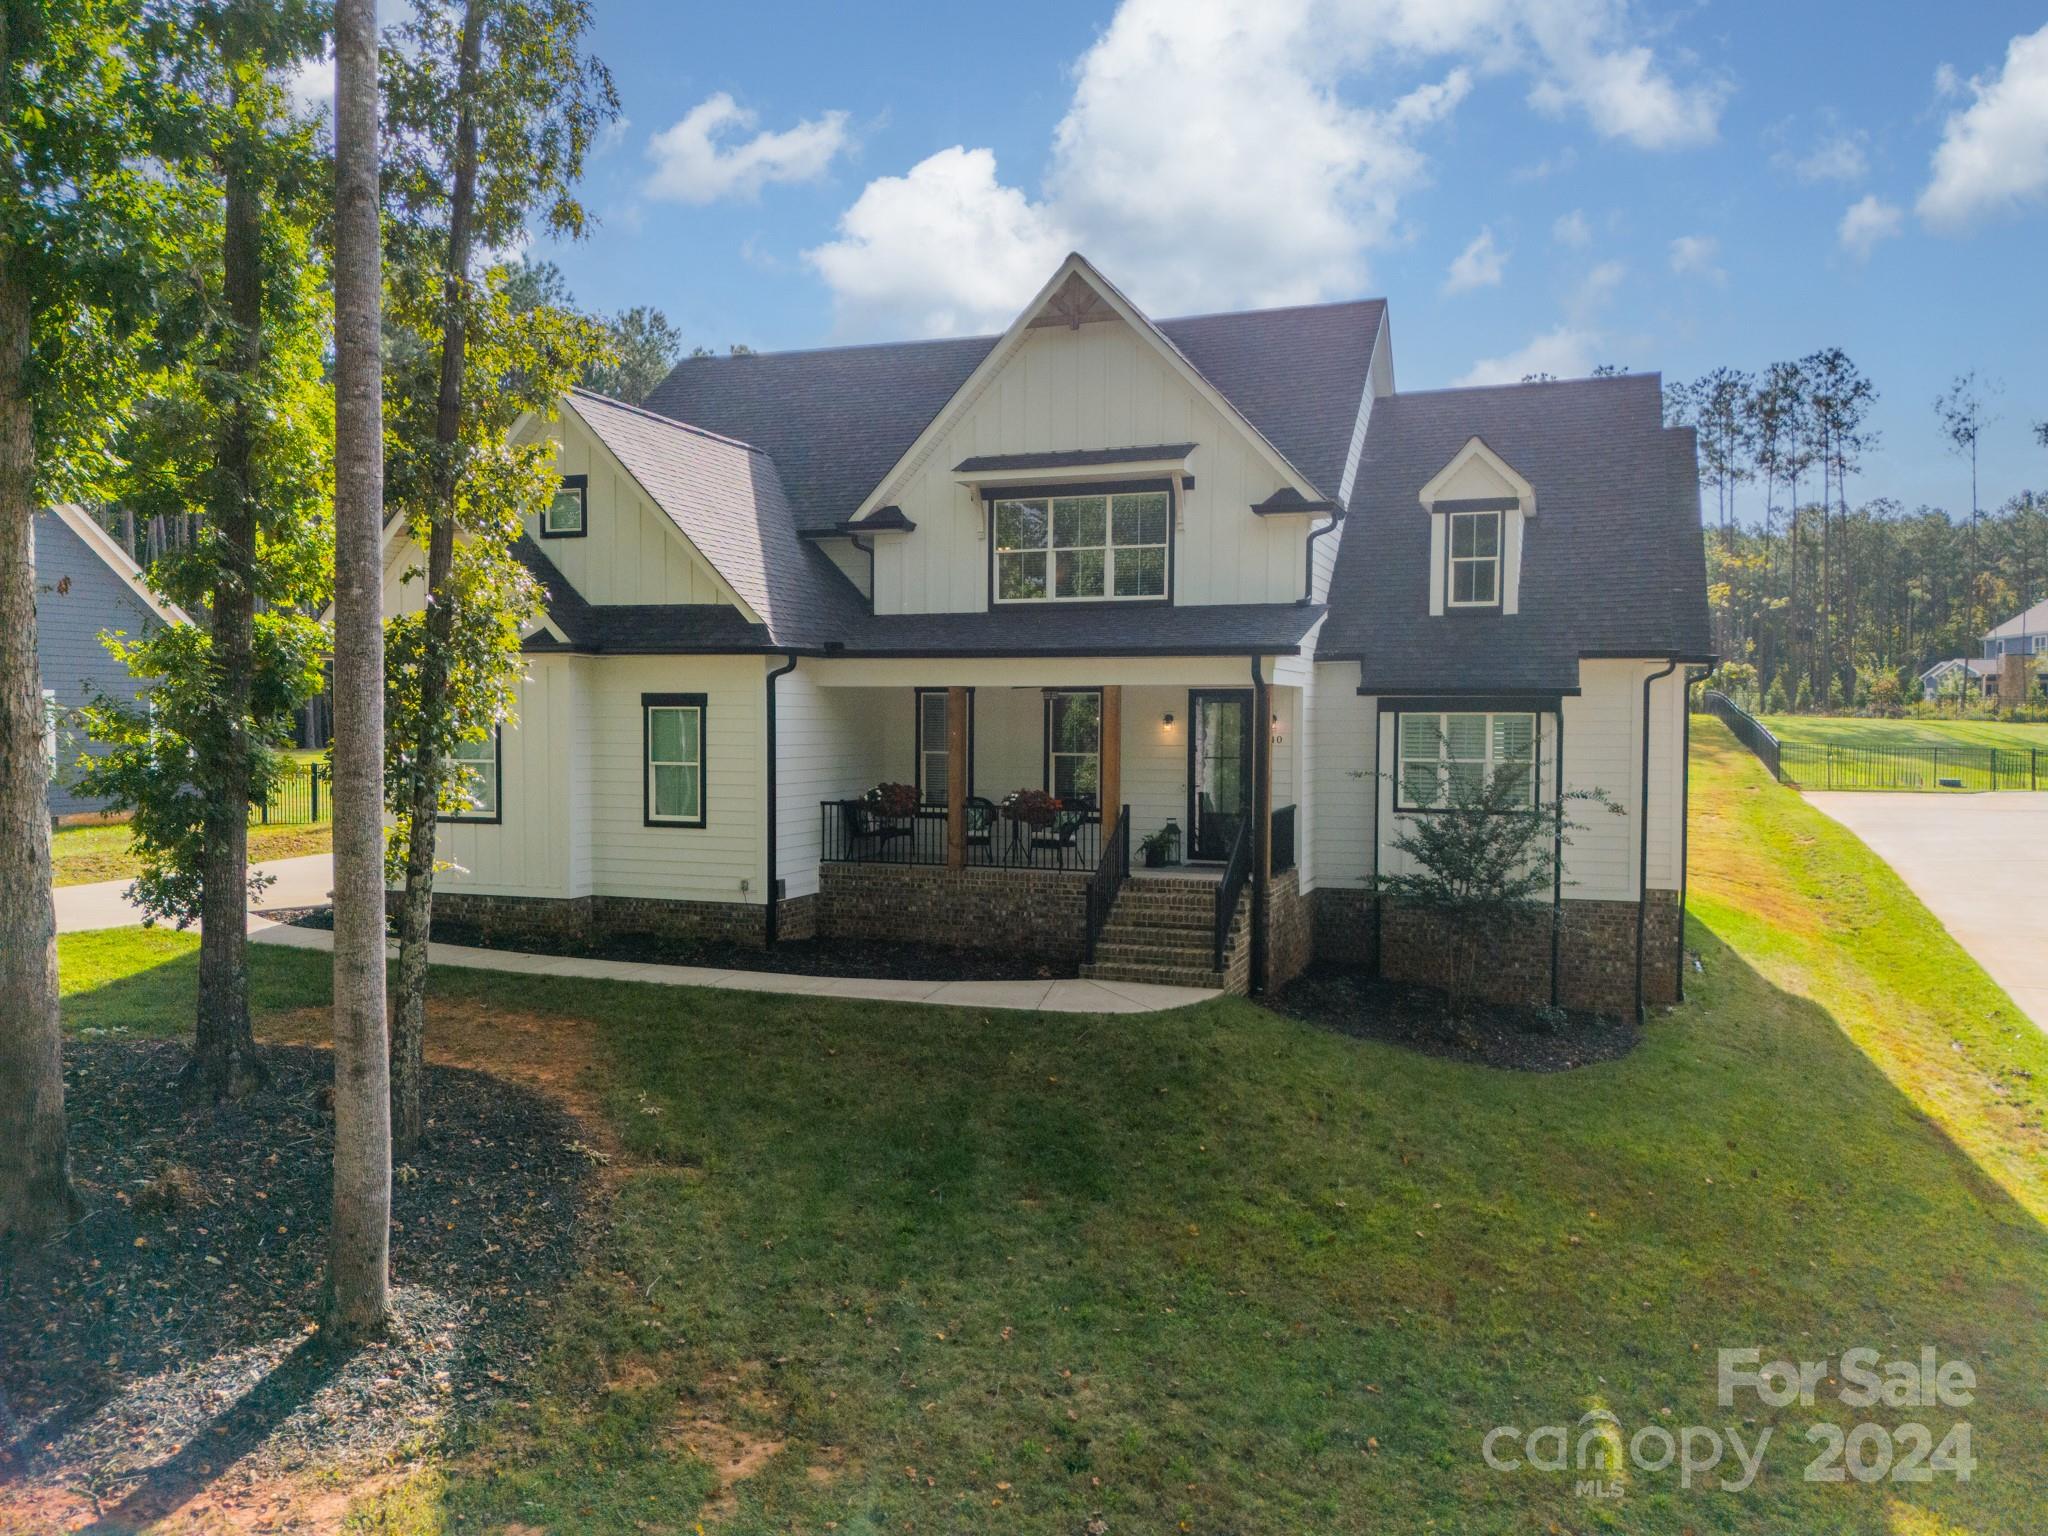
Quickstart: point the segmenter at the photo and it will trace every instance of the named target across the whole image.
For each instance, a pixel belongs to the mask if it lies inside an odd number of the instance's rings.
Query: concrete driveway
[[[1809,792],[1806,799],[1852,831],[1899,874],[1959,942],[2037,1025],[2048,1031],[2048,793],[2011,792],[1971,794]]]
[[[58,933],[134,925],[142,922],[142,915],[124,895],[132,881],[123,880],[59,887],[53,892]],[[324,853],[261,863],[254,868],[275,878],[258,899],[261,908],[285,908],[326,904],[332,888],[332,855]]]

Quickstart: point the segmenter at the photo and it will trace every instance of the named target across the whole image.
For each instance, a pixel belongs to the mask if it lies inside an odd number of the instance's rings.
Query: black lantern
[[[1181,831],[1174,820],[1170,819],[1162,828],[1142,839],[1140,845],[1145,867],[1152,868],[1175,866],[1181,862],[1182,837]]]

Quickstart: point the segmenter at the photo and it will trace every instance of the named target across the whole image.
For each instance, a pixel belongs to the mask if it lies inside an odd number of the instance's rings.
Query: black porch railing
[[[1130,875],[1130,807],[1122,806],[1116,820],[1103,840],[1101,856],[1089,883],[1086,917],[1086,958],[1093,961],[1097,940],[1108,919],[1121,885]]]
[[[1290,805],[1273,811],[1271,822],[1271,870],[1274,875],[1282,874],[1294,868],[1296,860],[1296,806]]]
[[[1215,902],[1214,937],[1214,970],[1222,972],[1228,939],[1237,902],[1251,872],[1253,842],[1252,833],[1254,818],[1249,816],[1242,819],[1222,874]]]
[[[1099,813],[1090,807],[1060,810],[1049,824],[1037,825],[1004,815],[993,802],[974,798],[966,807],[965,853],[968,866],[1096,872],[1101,864],[1105,837]],[[938,867],[948,864],[948,807],[938,805],[920,806],[912,816],[886,817],[863,800],[822,801],[822,859],[827,862],[856,862]]]

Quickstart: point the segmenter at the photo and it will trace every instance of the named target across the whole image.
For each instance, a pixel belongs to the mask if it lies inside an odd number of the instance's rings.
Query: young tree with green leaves
[[[636,306],[609,316],[586,316],[606,332],[609,344],[604,354],[588,361],[576,382],[585,388],[631,403],[641,403],[666,376],[683,353],[683,335],[658,307]],[[507,296],[515,312],[544,305],[569,313],[581,313],[565,278],[554,263],[527,259],[508,269]],[[735,345],[732,354],[743,355],[748,349]],[[690,355],[711,355],[700,347]]]
[[[0,1246],[61,1227],[72,1213],[61,1064],[47,785],[50,768],[38,669],[33,517],[42,504],[84,493],[107,469],[111,435],[135,387],[138,332],[149,320],[157,285],[176,259],[171,240],[179,199],[148,167],[162,148],[170,104],[152,68],[143,26],[151,17],[138,0],[0,0],[0,369]]]
[[[180,606],[208,613],[206,626],[171,626],[139,642],[115,646],[137,676],[157,678],[144,715],[101,700],[93,729],[114,747],[87,778],[88,788],[132,809],[144,868],[138,896],[152,915],[201,926],[198,999],[187,1089],[217,1100],[239,1094],[264,1076],[252,1035],[247,985],[248,818],[282,768],[298,707],[318,689],[319,626],[308,615],[326,602],[330,568],[327,515],[333,409],[324,378],[326,297],[312,236],[321,217],[320,166],[312,126],[290,114],[283,74],[323,50],[327,12],[320,0],[197,0],[179,7],[160,67],[188,84],[192,102],[191,133],[176,167],[192,192],[182,269],[159,289],[156,335],[165,365],[125,439],[121,499],[142,513],[203,513],[199,536],[152,566],[151,582]]]
[[[416,0],[412,17],[397,27],[383,62],[392,222],[392,326],[424,343],[412,352],[424,366],[396,373],[390,498],[426,555],[423,615],[390,628],[387,726],[397,862],[404,868],[392,1086],[395,1143],[402,1155],[419,1141],[427,947],[431,928],[437,816],[463,788],[455,745],[487,736],[506,712],[519,665],[519,631],[536,604],[532,584],[512,550],[524,517],[553,490],[534,453],[504,448],[506,432],[525,410],[547,411],[585,362],[584,328],[550,305],[513,316],[503,286],[479,273],[479,251],[511,245],[535,221],[556,237],[580,237],[588,220],[573,191],[594,136],[618,112],[609,72],[585,50],[591,18],[587,0]]]
[[[1983,574],[1980,539],[1982,517],[1979,495],[1978,467],[1979,445],[1983,430],[1995,420],[1989,403],[1998,390],[1996,384],[1983,380],[1974,369],[1957,376],[1946,391],[1935,398],[1933,407],[1943,434],[1952,452],[1969,460],[1971,487],[1969,538],[1973,623],[1984,618],[1980,591]]]

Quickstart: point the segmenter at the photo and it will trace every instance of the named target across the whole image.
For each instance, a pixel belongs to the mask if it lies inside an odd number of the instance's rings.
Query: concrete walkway
[[[1897,871],[1954,937],[2037,1025],[2048,1031],[2048,793],[2013,792],[1950,794],[1810,791],[1805,798],[1853,832]]]
[[[1070,979],[1050,980],[946,981],[829,977],[553,956],[435,943],[428,950],[431,964],[523,974],[768,993],[977,1008],[1076,1013],[1146,1013],[1182,1007],[1222,995],[1215,990],[1148,984]],[[251,941],[331,953],[333,933],[252,919]]]
[[[133,882],[125,879],[89,884],[57,887],[53,893],[58,933],[138,925],[143,915],[124,894]],[[281,908],[323,905],[329,900],[332,884],[331,854],[318,854],[257,864],[254,869],[273,878],[274,883],[266,887],[259,899],[262,908]]]

